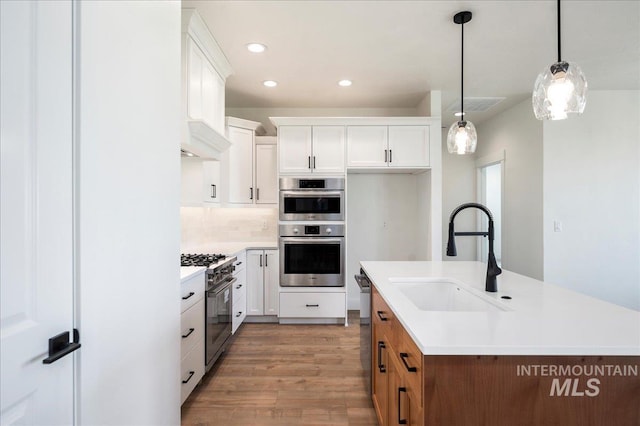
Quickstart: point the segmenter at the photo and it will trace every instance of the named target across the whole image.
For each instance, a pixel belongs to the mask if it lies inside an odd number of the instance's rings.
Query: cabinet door
[[[280,126],[278,130],[279,133],[278,140],[279,163],[280,173],[287,174],[304,174],[311,173],[312,142],[311,131],[311,126]]]
[[[429,126],[389,126],[389,165],[392,167],[429,167]]]
[[[278,200],[277,160],[277,145],[273,144],[267,145],[256,145],[255,147],[256,197],[256,204],[276,204]]]
[[[216,73],[211,64],[204,58],[201,69],[202,71],[202,81],[201,85],[202,91],[202,118],[208,125],[217,130],[218,121],[216,115],[217,111],[217,85],[215,79]]]
[[[220,203],[220,163],[217,161],[202,161],[202,201],[208,205]]]
[[[262,250],[247,250],[246,282],[247,288],[247,315],[264,315],[264,290],[263,267],[264,256]]]
[[[264,315],[278,315],[279,309],[279,257],[278,250],[264,250]]]
[[[387,167],[388,153],[388,130],[387,126],[347,126],[347,167],[351,167],[355,168],[360,167]]]
[[[345,171],[344,163],[345,137],[345,126],[314,126],[312,132],[313,147],[312,164],[312,169],[314,173],[338,173],[343,174]]]
[[[202,206],[202,195],[203,191],[202,184],[202,162],[199,158],[181,157],[181,206]]]
[[[252,130],[228,126],[228,137],[232,143],[228,151],[229,182],[228,183],[228,202],[232,204],[252,204],[255,196],[253,187],[252,158],[254,134]]]

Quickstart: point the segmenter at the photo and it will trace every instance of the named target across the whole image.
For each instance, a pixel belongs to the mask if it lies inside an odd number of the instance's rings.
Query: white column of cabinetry
[[[247,315],[254,316],[277,316],[279,303],[279,261],[278,250],[247,250]]]
[[[275,137],[256,137],[255,152],[255,180],[256,196],[255,200],[256,204],[277,204],[278,200],[277,160],[277,147]]]

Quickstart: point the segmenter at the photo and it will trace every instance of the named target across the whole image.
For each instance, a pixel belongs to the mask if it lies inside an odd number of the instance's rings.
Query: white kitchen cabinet
[[[279,257],[278,250],[272,249],[267,250],[247,250],[247,315],[258,316],[263,316],[278,315],[279,297]]]
[[[204,161],[197,157],[181,157],[181,206],[216,206],[220,204],[220,161]]]
[[[255,185],[256,191],[255,204],[277,204],[278,200],[277,154],[276,137],[256,137],[255,152]]]
[[[236,332],[246,317],[247,313],[247,301],[246,268],[246,251],[243,251],[237,255],[237,259],[234,263],[234,270],[233,275],[236,280],[232,288],[232,300],[233,304],[232,308],[233,312],[232,323],[232,335]]]
[[[347,168],[425,168],[430,166],[429,149],[429,126],[347,126]]]
[[[332,174],[344,174],[344,164],[345,130],[344,126],[280,126],[278,130],[279,134],[279,161],[281,174],[309,174],[313,173]]]
[[[344,318],[346,310],[346,301],[345,292],[280,292],[280,318]]]
[[[224,130],[224,89],[225,83],[223,78],[219,74],[203,52],[197,45],[191,37],[187,37],[188,55],[188,80],[187,85],[188,89],[187,112],[190,119],[195,120],[201,120],[217,131],[222,133]]]
[[[226,200],[228,204],[235,205],[277,204],[277,163],[275,138],[255,137],[255,131],[262,123],[231,117],[227,117],[227,134],[232,143],[228,151],[224,154],[223,159],[224,171],[222,175],[226,176],[228,190]]]
[[[204,298],[205,288],[205,269],[181,281],[181,367],[181,403],[183,403],[204,375],[205,361],[204,345],[205,341],[205,302]]]

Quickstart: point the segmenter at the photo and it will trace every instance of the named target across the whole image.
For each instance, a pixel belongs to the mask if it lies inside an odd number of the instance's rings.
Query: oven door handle
[[[227,289],[231,289],[230,288],[234,282],[235,283],[237,279],[235,276],[233,279],[226,282],[226,283],[219,287],[215,289],[209,290],[207,292],[208,296],[216,296],[218,295]]]
[[[344,241],[344,237],[338,237],[334,238],[328,237],[306,237],[302,238],[292,237],[281,237],[281,242],[286,244],[287,243],[315,244],[319,242],[324,243],[338,243],[342,244]]]
[[[340,197],[344,195],[344,192],[340,191],[287,191],[282,194],[284,198],[299,197],[307,197],[311,198],[324,197]]]

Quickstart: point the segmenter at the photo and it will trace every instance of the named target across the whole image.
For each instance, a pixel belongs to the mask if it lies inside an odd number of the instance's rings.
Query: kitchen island
[[[605,425],[640,425],[640,313],[507,271],[498,276],[498,293],[484,293],[486,264],[478,262],[362,262],[361,266],[372,282],[372,340],[373,399],[380,424],[451,425]],[[451,303],[429,300],[421,295],[434,289],[436,284],[453,292],[441,292],[442,297],[457,299],[461,292],[474,303]]]

